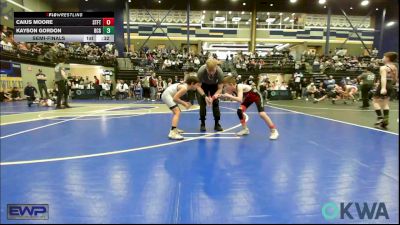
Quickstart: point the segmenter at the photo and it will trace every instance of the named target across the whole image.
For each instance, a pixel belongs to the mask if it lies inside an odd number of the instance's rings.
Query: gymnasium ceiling
[[[247,11],[251,11],[254,3],[255,5],[256,3],[258,11],[283,12],[310,13],[327,14],[327,9],[323,7],[325,6],[318,3],[318,0],[297,0],[297,2],[293,4],[288,0],[190,0],[191,8],[193,10]],[[398,18],[398,0],[370,0],[370,4],[365,7],[361,6],[361,0],[327,0],[326,5],[330,5],[334,14],[341,14],[340,8],[342,8],[350,15],[367,15],[370,10],[381,9],[385,7],[387,8],[389,17]],[[175,10],[185,10],[187,6],[187,0],[132,0],[129,4],[131,9],[132,8],[166,9],[170,9],[173,5]],[[85,4],[103,4],[113,6],[117,2],[121,3],[126,0],[43,0],[51,5],[58,11],[62,11],[63,8],[70,9],[78,8]],[[246,6],[242,4],[246,2]]]

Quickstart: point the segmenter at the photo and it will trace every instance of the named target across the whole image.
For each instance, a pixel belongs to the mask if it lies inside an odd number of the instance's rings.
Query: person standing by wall
[[[150,98],[150,76],[147,74],[143,79],[142,83],[143,91],[143,96],[144,100],[149,100]]]
[[[150,87],[150,95],[151,101],[155,101],[156,100],[157,90],[158,82],[156,77],[156,73],[154,71],[149,79]]]
[[[42,69],[39,69],[37,74],[36,75],[37,82],[40,95],[42,99],[44,98],[43,93],[44,90],[46,98],[47,99],[49,98],[49,96],[46,83],[47,78],[45,74],[42,71]]]

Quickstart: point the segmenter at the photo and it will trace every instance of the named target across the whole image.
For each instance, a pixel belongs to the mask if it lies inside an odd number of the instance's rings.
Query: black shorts
[[[393,89],[392,82],[388,81],[387,80],[386,90],[387,88],[387,93],[384,95],[383,95],[379,92],[381,92],[381,84],[379,84],[375,91],[373,96],[376,98],[387,98],[391,96],[392,96]]]
[[[329,91],[327,95],[328,95],[329,98],[336,98],[338,96],[337,92],[333,91]]]
[[[262,99],[262,97],[260,93],[256,91],[250,91],[244,94],[244,99],[241,105],[247,108],[253,103],[255,103],[257,107],[258,112],[264,112],[264,103]]]

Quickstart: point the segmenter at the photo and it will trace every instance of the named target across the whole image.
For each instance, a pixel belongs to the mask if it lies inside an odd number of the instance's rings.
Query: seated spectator
[[[116,99],[119,100],[126,99],[128,97],[129,87],[123,80],[120,80],[116,87]]]
[[[11,90],[10,94],[11,92],[11,97],[12,101],[19,101],[23,99],[21,96],[21,94],[17,87],[15,87]]]
[[[169,69],[171,67],[172,63],[170,59],[168,58],[164,60],[163,64],[162,69]]]
[[[0,91],[0,102],[5,102],[12,101],[11,96],[11,94],[7,92],[2,89]]]
[[[306,101],[308,101],[310,96],[314,99],[318,96],[315,96],[318,94],[318,90],[315,84],[313,83],[309,83],[311,84],[307,86],[306,93]]]
[[[112,99],[111,91],[110,87],[111,88],[110,84],[107,82],[102,82],[101,85],[102,89],[100,93],[100,95],[102,98],[106,98],[107,97],[111,99]]]

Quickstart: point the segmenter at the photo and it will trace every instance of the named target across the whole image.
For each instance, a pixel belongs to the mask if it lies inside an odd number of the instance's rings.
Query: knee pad
[[[243,111],[240,107],[237,111],[237,114],[240,120],[243,120],[244,119],[243,115]]]

